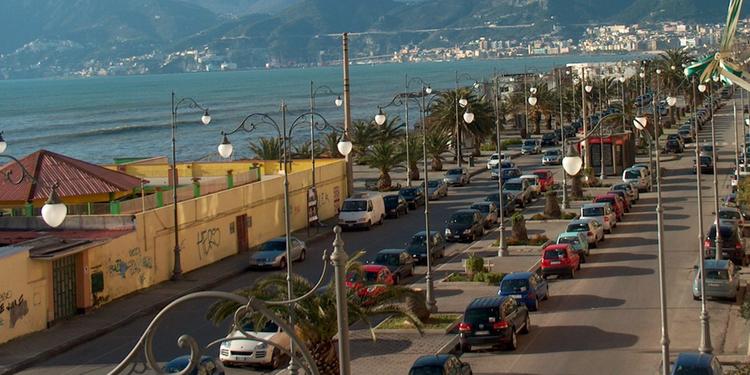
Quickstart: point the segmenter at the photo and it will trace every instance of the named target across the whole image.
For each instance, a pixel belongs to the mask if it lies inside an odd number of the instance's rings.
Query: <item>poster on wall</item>
[[[307,199],[308,205],[307,204],[308,210],[308,223],[314,223],[318,221],[318,209],[317,192],[315,187],[308,189]]]

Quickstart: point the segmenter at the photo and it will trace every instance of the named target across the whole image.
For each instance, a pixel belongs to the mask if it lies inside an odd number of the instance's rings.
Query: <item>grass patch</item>
[[[508,246],[540,246],[549,240],[548,236],[542,235],[535,235],[527,240],[507,239],[506,242]],[[496,241],[492,246],[499,246],[499,241]]]
[[[461,314],[454,314],[442,313],[440,314],[431,314],[427,321],[423,323],[423,329],[448,329],[455,321],[461,317]],[[378,326],[378,329],[415,329],[414,325],[406,319],[402,317],[389,317]]]
[[[576,197],[572,196],[569,198],[573,201],[592,201],[594,198],[594,196],[586,194],[584,194],[584,195],[580,197]]]
[[[558,220],[556,219],[569,220],[575,218],[579,215],[569,212],[563,212],[559,218],[553,217],[548,216],[542,213],[538,213],[531,216],[528,220],[531,221]]]
[[[444,281],[447,282],[481,282],[486,283],[489,285],[497,285],[504,278],[505,274],[501,273],[482,271],[483,272],[478,272],[472,275],[471,276],[465,273],[455,272],[450,274]]]

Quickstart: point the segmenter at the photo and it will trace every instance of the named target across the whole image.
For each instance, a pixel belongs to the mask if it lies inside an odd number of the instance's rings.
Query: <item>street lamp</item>
[[[459,105],[463,108],[465,108],[466,107],[468,103],[467,99],[466,99],[462,97],[459,101]]]
[[[377,125],[381,126],[384,124],[386,120],[386,116],[381,107],[379,110],[378,114],[374,118]]]
[[[498,171],[501,171],[502,161],[501,139],[500,122],[501,115],[500,110],[501,109],[499,96],[501,91],[499,87],[499,81],[500,75],[494,73],[493,82],[493,92],[496,132],[496,146],[499,162],[498,167]],[[508,255],[507,246],[505,239],[505,224],[505,210],[502,178],[498,178],[498,206],[499,233],[498,256],[503,257]]]
[[[528,98],[528,102],[531,106],[535,106],[537,103],[537,98],[535,96],[531,96]]]
[[[172,166],[171,164],[172,174],[173,219],[174,225],[174,262],[173,267],[172,280],[178,280],[182,278],[181,257],[181,252],[179,239],[178,204],[177,190],[179,185],[179,178],[176,166],[176,137],[177,115],[181,105],[185,104],[188,108],[202,110],[203,114],[201,118],[201,123],[206,126],[211,122],[211,118],[208,108],[200,105],[193,99],[188,97],[175,101],[175,92],[171,92],[171,128]]]
[[[469,80],[473,81],[472,87],[475,90],[480,87],[479,82],[466,73],[460,74],[457,70],[455,73],[455,111],[456,155],[458,167],[462,166],[463,162],[462,158],[463,154],[462,149],[462,126],[460,126],[459,111],[459,106],[462,108],[466,108],[469,104],[467,99],[463,97],[462,98],[458,98],[461,80]],[[463,118],[466,119],[466,113],[464,113]],[[473,115],[469,117],[473,120]]]
[[[580,171],[583,165],[583,161],[580,155],[574,145],[570,143],[566,156],[562,159],[563,168],[567,174],[573,176],[577,175]]]
[[[475,116],[470,110],[471,109],[467,108],[463,115],[463,119],[467,124],[471,124],[474,120]]]
[[[291,218],[288,168],[290,145],[295,127],[302,123],[307,116],[318,117],[324,124],[319,130],[327,128],[333,128],[319,112],[307,112],[300,115],[288,126],[287,121],[287,104],[282,100],[281,107],[281,126],[267,113],[253,113],[245,117],[235,129],[229,132],[222,132],[222,141],[218,149],[222,157],[228,158],[231,154],[232,147],[227,137],[240,131],[251,134],[256,130],[256,124],[250,121],[256,119],[258,123],[271,125],[276,132],[277,137],[282,141],[283,158],[284,216],[284,223],[286,243],[286,270],[288,299],[293,301],[295,297],[292,285],[292,263],[293,258],[291,252]],[[353,147],[345,132],[336,147],[346,158]],[[291,374],[297,374],[297,364],[293,357],[288,368]],[[294,326],[294,319],[293,308],[290,307],[289,325]]]
[[[334,103],[337,108],[341,107],[343,103],[341,96],[334,92],[329,86],[323,85],[315,87],[314,82],[310,80],[310,112],[316,112],[316,97],[320,94],[331,95],[335,95],[337,96]],[[310,116],[310,154],[312,178],[312,188],[317,195],[316,182],[315,152],[316,148],[315,133],[314,129],[315,127],[314,116]]]

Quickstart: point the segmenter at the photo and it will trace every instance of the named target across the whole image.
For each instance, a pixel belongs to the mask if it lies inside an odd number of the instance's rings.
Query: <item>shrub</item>
[[[511,219],[512,225],[512,235],[510,239],[523,241],[524,240],[528,240],[528,236],[527,231],[525,224],[525,220],[524,216],[520,213],[514,213]]]
[[[479,273],[484,272],[484,258],[471,254],[466,261],[466,270],[469,275],[474,275]]]
[[[552,191],[547,191],[545,195],[546,201],[545,199],[544,215],[548,217],[555,218],[561,217],[562,214],[560,206],[558,202],[556,192]]]

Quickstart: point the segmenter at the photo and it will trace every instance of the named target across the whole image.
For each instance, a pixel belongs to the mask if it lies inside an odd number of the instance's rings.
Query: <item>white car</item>
[[[260,365],[267,366],[277,369],[283,365],[288,357],[281,351],[272,345],[249,339],[244,335],[242,331],[237,330],[232,332],[227,336],[230,340],[222,342],[219,352],[219,359],[224,366],[243,365]],[[273,322],[269,322],[259,331],[255,330],[252,323],[248,323],[243,326],[243,331],[249,335],[277,344],[286,350],[290,350],[290,337],[285,333]]]
[[[530,188],[532,192],[532,196],[537,197],[541,194],[541,185],[539,181],[539,176],[538,176],[534,174],[526,174],[528,175],[524,175],[520,176],[521,179],[526,180],[527,180],[529,187]]]
[[[651,184],[650,178],[648,174],[647,169],[643,168],[632,167],[624,170],[622,177],[622,181],[626,183],[630,183],[636,186],[640,192],[645,192],[650,190]]]
[[[586,219],[591,218],[595,219],[601,223],[603,223],[603,231],[606,233],[610,233],[616,226],[616,214],[608,202],[601,202],[599,203],[587,203],[582,205],[580,211],[580,219]]]
[[[742,213],[739,208],[731,207],[721,207],[719,210],[719,217],[722,223],[722,224],[729,223],[740,227],[741,229],[745,224],[745,219]],[[715,219],[714,222],[715,225]]]
[[[586,219],[576,219],[571,221],[564,232],[585,232],[587,236],[587,240],[591,248],[596,248],[598,243],[604,239],[604,234],[603,225],[598,220],[591,218]]]
[[[493,153],[489,158],[487,163],[486,165],[488,170],[490,170],[494,168],[499,164],[500,160],[504,160],[507,158],[506,157],[505,153],[501,153],[500,155],[497,153]]]

